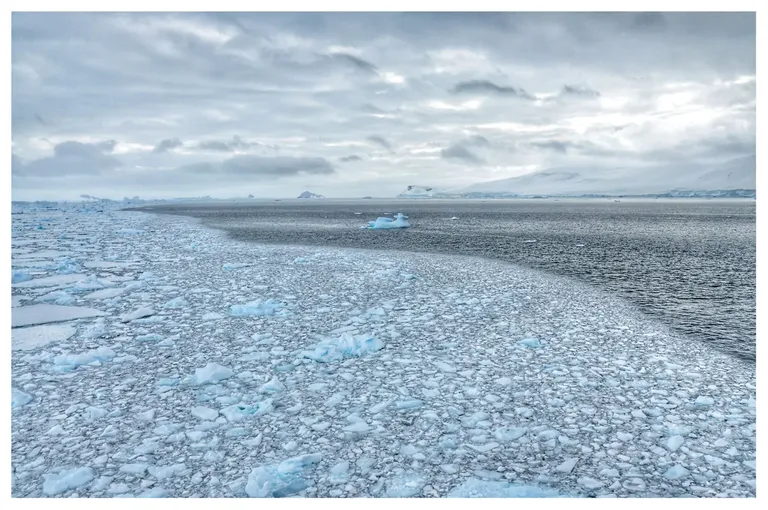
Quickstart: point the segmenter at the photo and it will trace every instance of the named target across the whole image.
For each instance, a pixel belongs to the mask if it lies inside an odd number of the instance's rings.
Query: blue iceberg
[[[379,217],[374,221],[370,221],[368,225],[360,228],[367,229],[384,229],[407,228],[411,226],[407,220],[408,217],[403,215],[402,213],[398,213],[395,219],[384,217]]]
[[[341,337],[337,338],[324,340],[313,346],[311,350],[302,352],[302,357],[325,363],[338,361],[352,357],[358,357],[381,350],[385,345],[381,340],[365,335],[352,335],[348,333],[344,333]]]

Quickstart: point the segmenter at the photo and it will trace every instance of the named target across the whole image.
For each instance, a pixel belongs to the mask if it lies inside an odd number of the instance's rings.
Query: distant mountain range
[[[756,196],[755,155],[728,161],[714,166],[697,164],[676,166],[670,165],[639,168],[560,168],[543,170],[516,177],[479,183],[463,188],[447,190],[439,190],[425,186],[409,186],[398,198],[496,198],[557,196],[562,197],[618,197],[622,196],[651,197],[715,197],[752,198]]]

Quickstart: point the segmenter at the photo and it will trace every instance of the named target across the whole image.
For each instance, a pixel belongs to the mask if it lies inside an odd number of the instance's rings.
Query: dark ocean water
[[[633,302],[639,309],[694,341],[710,342],[728,353],[755,360],[755,281],[756,259],[755,201],[751,200],[564,200],[392,200],[317,200],[253,201],[180,204],[148,208],[154,211],[202,218],[206,225],[227,230],[236,239],[262,243],[293,244],[461,254],[489,257],[577,279]],[[393,231],[360,230],[359,226],[387,212],[408,214],[413,228]]]

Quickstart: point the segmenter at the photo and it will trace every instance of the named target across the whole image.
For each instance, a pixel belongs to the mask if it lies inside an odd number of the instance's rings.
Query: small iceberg
[[[362,226],[363,229],[384,229],[407,228],[411,226],[407,220],[408,217],[403,215],[402,213],[398,213],[394,219],[385,217],[379,217],[374,221],[370,221],[367,226]]]

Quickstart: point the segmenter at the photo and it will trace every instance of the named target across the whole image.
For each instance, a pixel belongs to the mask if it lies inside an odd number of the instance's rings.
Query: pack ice
[[[394,219],[386,217],[379,217],[374,221],[370,221],[368,225],[360,227],[366,229],[386,229],[407,228],[411,226],[407,220],[408,217],[403,215],[402,213],[398,213]]]

